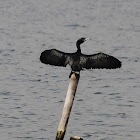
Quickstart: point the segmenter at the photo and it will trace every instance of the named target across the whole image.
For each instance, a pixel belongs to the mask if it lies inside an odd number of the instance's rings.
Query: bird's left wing
[[[120,68],[121,66],[121,62],[116,58],[112,56],[102,53],[96,53],[98,54],[88,55],[83,55],[82,53],[81,58],[81,59],[83,63],[82,66],[83,64],[83,68],[90,69],[104,69],[102,68],[109,69],[113,69]]]
[[[55,49],[50,49],[52,50],[46,50],[41,53],[40,60],[42,63],[53,65],[58,66],[64,66],[64,67],[68,64],[69,64],[70,55],[69,54],[71,53],[65,53]]]

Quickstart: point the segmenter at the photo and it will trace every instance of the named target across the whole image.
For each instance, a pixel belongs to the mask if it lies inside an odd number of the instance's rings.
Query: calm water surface
[[[40,0],[1,0],[0,3],[0,132],[1,140],[37,140],[41,139],[50,140],[55,139],[56,133],[60,118],[69,82],[70,67],[64,68],[48,66],[41,64],[39,60],[40,53],[46,49],[56,48],[62,51],[71,52],[76,51],[75,42],[81,37],[89,37],[90,39],[82,45],[82,52],[87,54],[96,53],[101,51],[114,56],[121,60],[123,65],[121,69],[111,70],[90,70],[82,71],[73,108],[70,118],[65,139],[67,140],[72,136],[77,135],[82,137],[86,140],[140,140],[140,134],[140,51],[140,0],[103,0],[69,0],[63,0],[59,1],[55,0],[50,1],[46,0],[38,1]]]

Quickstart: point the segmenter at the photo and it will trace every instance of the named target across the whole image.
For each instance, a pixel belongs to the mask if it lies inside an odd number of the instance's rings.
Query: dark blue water
[[[40,63],[39,59],[40,53],[46,49],[56,48],[63,51],[70,52],[76,51],[75,42],[81,37],[89,37],[90,39],[82,45],[82,52],[87,54],[96,53],[101,51],[114,56],[122,61],[122,68],[115,70],[90,70],[82,71],[73,108],[71,114],[65,138],[67,140],[72,136],[78,135],[87,140],[139,140],[140,136],[140,63],[140,0],[131,1],[117,0],[86,0],[63,0],[59,1],[53,0],[49,1],[45,0],[40,1],[38,0],[1,0],[0,3],[0,132],[1,140],[50,140],[55,139],[56,134],[69,82],[69,75],[70,71],[69,67],[65,68],[46,66]]]

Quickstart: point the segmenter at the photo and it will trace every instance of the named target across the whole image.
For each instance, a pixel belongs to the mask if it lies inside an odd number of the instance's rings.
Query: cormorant
[[[120,68],[121,66],[121,62],[116,58],[112,56],[102,53],[100,53],[89,55],[82,54],[81,51],[80,45],[84,42],[90,38],[82,38],[78,40],[77,39],[76,45],[77,47],[77,51],[74,53],[66,53],[55,49],[47,50],[46,50],[41,53],[40,60],[43,63],[57,66],[61,66],[65,67],[69,64],[71,67],[72,71],[70,75],[71,77],[72,72],[80,72],[80,70],[87,69],[104,69],[102,68],[109,69],[113,69]]]

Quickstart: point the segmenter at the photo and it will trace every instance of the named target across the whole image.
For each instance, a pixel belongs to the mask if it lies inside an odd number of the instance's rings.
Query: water
[[[81,37],[89,37],[90,39],[82,45],[82,52],[87,54],[96,53],[100,51],[114,56],[122,61],[122,68],[115,70],[90,70],[82,71],[73,108],[71,114],[65,138],[67,140],[72,136],[77,135],[82,137],[86,140],[139,140],[140,136],[140,101],[139,89],[140,85],[140,67],[139,63],[140,57],[140,7],[140,0],[131,1],[117,0],[86,0],[64,0],[58,1],[54,0],[48,1],[44,0],[40,1],[36,0],[0,0],[0,7],[0,71],[0,132],[1,140],[36,140],[43,139],[50,140],[55,139],[56,133],[60,118],[69,82],[68,76],[70,72],[69,67],[65,68],[46,66],[40,63],[39,59],[40,53],[46,49],[56,48],[63,51],[70,52],[76,51],[75,42]]]

